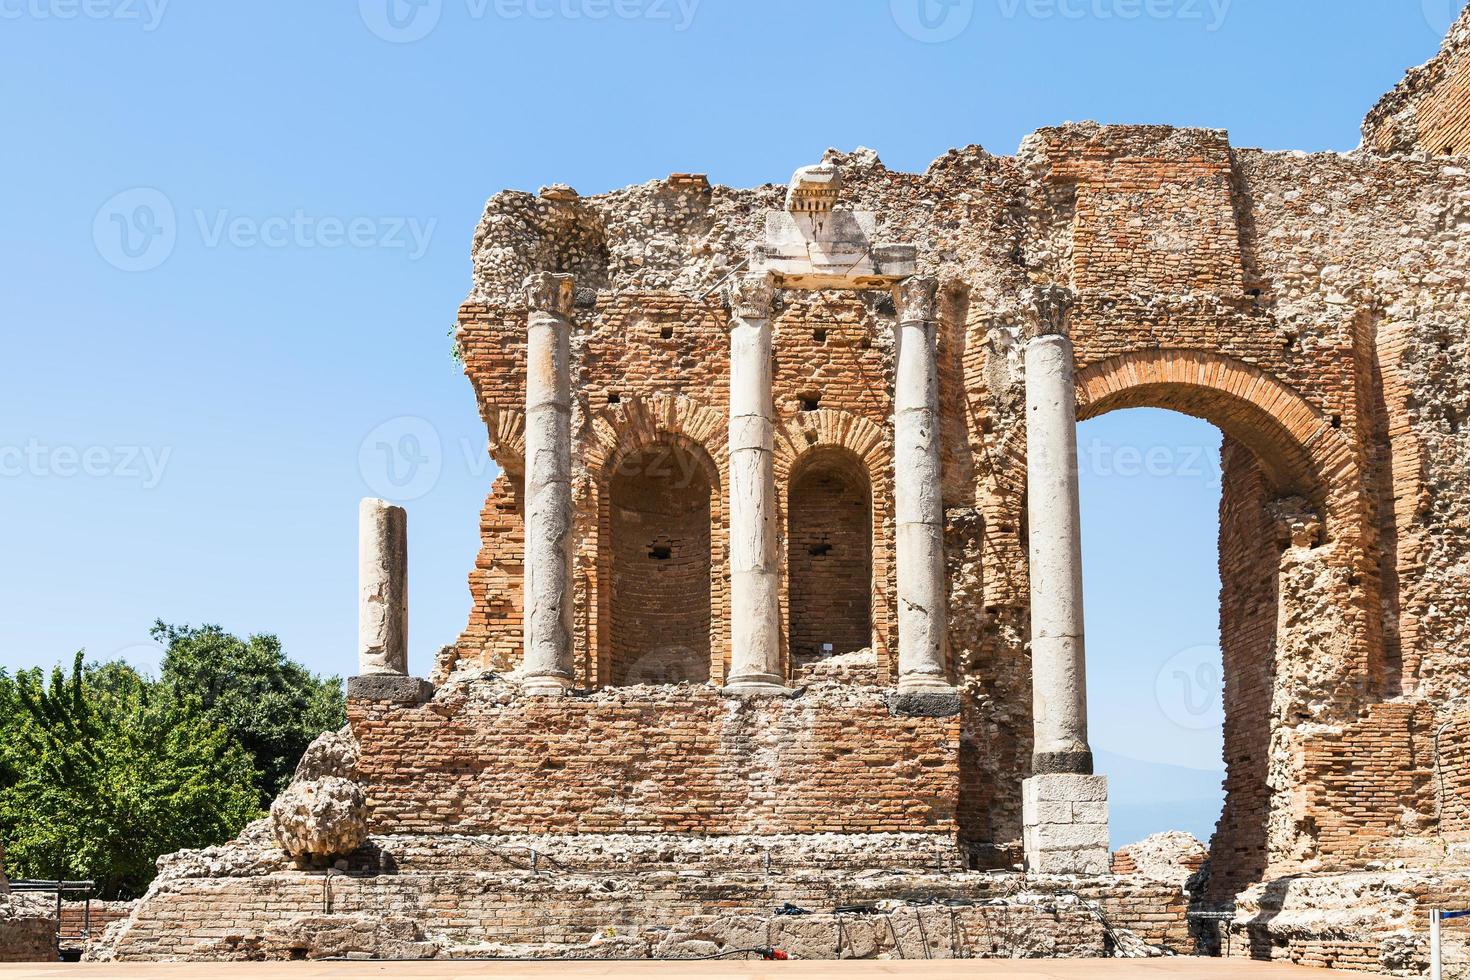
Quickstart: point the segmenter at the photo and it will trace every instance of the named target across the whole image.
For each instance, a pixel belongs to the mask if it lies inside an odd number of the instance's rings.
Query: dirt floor
[[[846,980],[857,977],[908,977],[941,980],[948,978],[1007,978],[1011,980],[1091,980],[1111,978],[1151,980],[1177,977],[1195,980],[1248,980],[1252,978],[1327,978],[1341,973],[1236,960],[1180,958],[1145,960],[953,960],[949,961],[733,962],[728,961],[640,962],[452,962],[433,963],[329,962],[278,964],[194,964],[34,965],[0,967],[0,980],[49,980],[67,975],[91,980],[205,980],[336,980],[340,978],[404,978],[408,980],[458,980],[462,978],[588,978],[621,977],[673,980],[685,978],[800,978],[804,980]]]

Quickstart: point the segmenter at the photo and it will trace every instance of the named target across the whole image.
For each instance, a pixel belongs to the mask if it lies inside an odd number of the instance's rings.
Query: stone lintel
[[[917,273],[917,249],[914,245],[876,242],[877,218],[873,212],[840,210],[827,212],[799,213],[767,211],[764,240],[751,249],[751,269],[773,273],[782,287],[804,289],[850,289],[889,288]]]
[[[425,703],[433,697],[435,687],[425,679],[399,675],[375,674],[348,678],[346,694],[348,700],[375,701],[415,705]]]

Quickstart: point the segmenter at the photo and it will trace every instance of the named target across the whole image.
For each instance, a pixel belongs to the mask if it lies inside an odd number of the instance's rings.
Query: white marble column
[[[406,676],[408,672],[407,643],[407,511],[383,500],[369,498],[361,501],[359,512],[359,674],[363,676],[390,675]]]
[[[1031,323],[1025,357],[1033,690],[1035,772],[1091,773],[1092,761],[1088,742],[1083,611],[1081,535],[1077,457],[1074,353],[1067,327],[1067,294],[1061,289],[1036,289],[1029,296]]]
[[[772,307],[776,290],[772,275],[751,273],[736,278],[728,291],[731,315],[729,452],[729,518],[731,577],[731,666],[725,692],[738,695],[787,693],[781,668],[778,536],[774,478],[774,407],[772,389]]]
[[[948,592],[945,566],[937,354],[937,280],[927,277],[912,277],[895,287],[898,317],[897,356],[894,397],[895,461],[896,562],[898,606],[898,689],[903,694],[951,693],[947,675],[946,644]]]
[[[1103,874],[1108,872],[1109,848],[1107,778],[1093,774],[1093,756],[1088,742],[1074,355],[1068,324],[1071,293],[1055,286],[1029,290],[1025,302],[1029,323],[1025,357],[1034,735],[1033,775],[1023,786],[1023,818],[1027,868],[1045,874]]]
[[[570,331],[573,306],[573,276],[539,273],[526,280],[529,311],[526,366],[525,461],[524,655],[520,671],[526,693],[536,695],[564,695],[574,683],[573,644],[571,433]]]

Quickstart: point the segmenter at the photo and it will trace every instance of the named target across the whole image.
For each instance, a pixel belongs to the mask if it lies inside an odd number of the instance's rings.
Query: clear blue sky
[[[919,170],[953,144],[1011,153],[1029,130],[1071,119],[1228,127],[1238,146],[1350,150],[1364,112],[1412,65],[1428,59],[1455,10],[1446,0],[930,0],[742,0],[272,0],[0,0],[0,209],[0,337],[0,664],[52,664],[78,648],[148,662],[147,628],[154,618],[279,633],[292,654],[324,672],[351,673],[355,662],[355,501],[386,487],[377,445],[413,436],[439,472],[411,487],[411,658],[418,673],[463,624],[479,509],[492,475],[478,454],[485,437],[445,335],[469,283],[469,241],[487,195],[564,180],[588,194],[685,170],[741,186],[782,179],[829,147],[874,146],[890,167]],[[1090,471],[1085,485],[1094,726],[1098,748],[1137,760],[1209,768],[1218,756],[1218,735],[1171,722],[1154,684],[1215,642],[1214,522],[1218,483],[1186,476],[1123,476]],[[1116,447],[1213,446],[1212,429],[1158,413],[1127,413],[1088,424],[1082,437]]]

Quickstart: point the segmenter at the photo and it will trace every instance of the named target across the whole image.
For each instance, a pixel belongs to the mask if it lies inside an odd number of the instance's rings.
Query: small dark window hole
[[[607,397],[607,404],[612,405],[620,404],[621,400],[620,394],[616,393],[609,393]]]
[[[1333,429],[1340,429],[1342,426],[1343,420],[1341,415],[1334,414],[1331,421]]]
[[[823,557],[829,555],[832,549],[831,545],[827,543],[823,543],[809,547],[808,552],[810,556],[817,557]]]
[[[674,338],[674,330],[672,326],[665,326],[661,328],[660,333],[661,338],[666,340]]]
[[[820,406],[820,396],[814,395],[805,395],[800,398],[802,412],[814,412],[819,410]]]
[[[649,558],[655,561],[667,561],[672,559],[672,550],[671,546],[656,545],[651,547],[649,551]]]
[[[813,338],[815,342],[825,344],[827,340],[827,331],[823,328],[819,328],[813,331]]]

